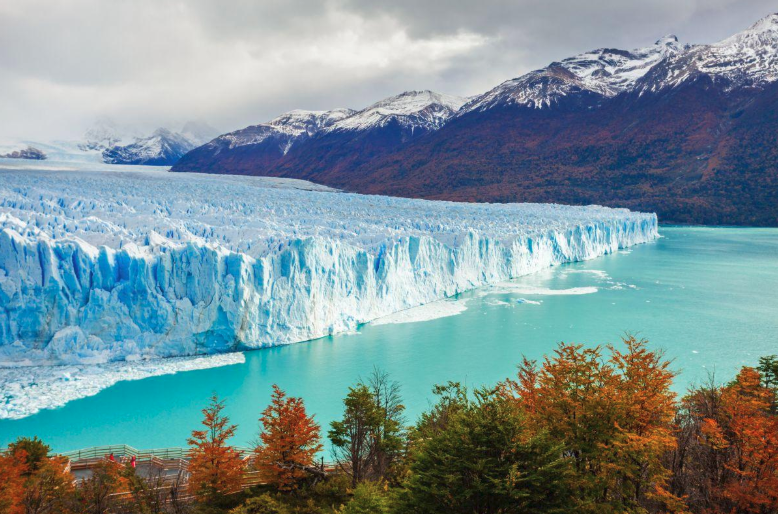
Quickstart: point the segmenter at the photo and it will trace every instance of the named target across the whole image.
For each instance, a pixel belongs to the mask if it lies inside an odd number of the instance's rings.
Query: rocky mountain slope
[[[415,104],[413,121],[408,112],[394,117],[378,107],[375,119],[361,110],[305,137],[285,152],[259,144],[243,145],[238,152],[199,148],[184,156],[172,170],[298,177],[353,191],[425,198],[499,202],[531,201],[582,204],[594,203],[656,211],[663,221],[718,224],[778,225],[778,15],[769,15],[739,34],[710,45],[683,45],[673,36],[664,37],[649,47],[628,51],[606,48],[580,54],[506,82],[465,102],[427,92]]]
[[[268,170],[285,166],[289,162],[311,158],[308,166],[346,168],[351,165],[368,161],[378,155],[397,149],[407,142],[437,130],[460,109],[465,102],[463,98],[426,91],[410,91],[380,101],[362,110],[338,109],[330,111],[309,111],[295,110],[280,116],[267,123],[253,126],[223,135],[186,155],[177,165],[176,171],[202,171],[218,173],[263,174]]]

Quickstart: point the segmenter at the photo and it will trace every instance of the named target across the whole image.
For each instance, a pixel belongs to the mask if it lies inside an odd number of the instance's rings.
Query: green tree
[[[458,384],[436,389],[442,399],[422,420],[414,435],[410,478],[406,482],[406,493],[403,498],[404,510],[423,513],[453,513],[474,514],[541,512],[572,512],[572,498],[566,482],[569,472],[568,463],[562,456],[562,447],[552,442],[545,433],[536,434],[531,431],[525,416],[511,400],[493,390],[477,390],[472,401],[467,399]]]
[[[328,435],[333,447],[333,456],[339,468],[352,478],[352,483],[354,487],[369,476],[377,451],[376,437],[385,416],[381,409],[376,403],[375,396],[367,386],[361,383],[350,389],[344,401],[344,413],[341,421],[333,421]]]
[[[14,442],[9,444],[8,449],[10,453],[16,454],[21,451],[25,451],[25,458],[27,465],[27,475],[32,475],[47,458],[51,448],[42,441],[36,436],[32,438],[26,437],[20,437]]]
[[[381,420],[376,429],[372,440],[375,446],[374,459],[372,463],[372,479],[384,479],[394,472],[396,466],[402,458],[405,445],[406,436],[404,426],[406,421],[404,415],[405,408],[401,399],[399,383],[390,379],[389,374],[376,367],[368,378],[366,384],[372,392],[375,403],[381,414]]]
[[[344,415],[342,421],[331,422],[331,429],[328,434],[333,446],[333,456],[340,469],[351,477],[353,487],[365,479],[382,480],[394,474],[396,465],[400,462],[405,448],[406,436],[404,426],[404,407],[401,401],[399,384],[391,380],[387,374],[376,367],[366,381],[361,381],[350,390],[344,401]]]
[[[763,356],[759,360],[759,364],[756,368],[761,375],[763,385],[773,391],[773,399],[771,408],[774,413],[778,411],[778,355]]]
[[[422,413],[419,421],[414,429],[414,435],[411,439],[420,440],[433,435],[443,430],[447,427],[449,422],[456,413],[468,407],[469,403],[467,389],[458,382],[449,381],[446,385],[435,385],[433,388],[433,394],[438,397],[437,403],[433,406],[429,412]]]

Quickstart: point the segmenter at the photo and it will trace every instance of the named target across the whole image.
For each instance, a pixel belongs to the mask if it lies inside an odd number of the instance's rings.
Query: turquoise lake
[[[452,379],[471,386],[490,385],[513,374],[523,354],[535,360],[552,351],[559,341],[599,344],[616,343],[626,331],[648,339],[652,347],[664,349],[679,374],[674,388],[679,392],[715,373],[719,381],[729,380],[740,366],[756,364],[759,356],[778,353],[778,229],[661,227],[661,240],[590,261],[558,267],[516,280],[511,287],[471,291],[451,300],[467,309],[456,315],[419,322],[362,326],[357,334],[338,335],[304,343],[245,353],[246,363],[120,383],[93,396],[19,420],[0,420],[0,447],[21,435],[37,435],[58,451],[108,444],[127,444],[140,448],[181,446],[202,417],[200,411],[213,391],[228,400],[227,413],[240,427],[233,444],[248,445],[257,438],[258,416],[269,401],[271,385],[276,383],[292,395],[301,396],[324,429],[341,411],[341,400],[350,385],[378,365],[400,383],[409,419],[414,419],[432,400],[431,387]]]

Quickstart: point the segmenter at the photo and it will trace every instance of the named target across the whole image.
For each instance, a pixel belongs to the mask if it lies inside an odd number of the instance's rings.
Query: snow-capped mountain
[[[353,113],[328,127],[326,131],[363,131],[383,127],[395,122],[410,133],[435,131],[439,128],[458,111],[465,102],[465,98],[425,90],[423,91],[410,91],[384,99],[360,111]]]
[[[362,132],[385,127],[393,122],[412,134],[432,131],[441,127],[465,102],[464,98],[427,91],[409,91],[380,101],[362,110],[342,109],[323,111],[292,110],[266,123],[250,126],[243,129],[220,136],[217,141],[212,141],[214,149],[225,145],[230,149],[241,146],[269,143],[276,147],[285,156],[296,142],[323,134],[344,131]]]
[[[460,114],[478,110],[484,110],[501,105],[522,105],[534,108],[550,107],[558,102],[564,97],[587,94],[593,94],[608,98],[632,88],[639,79],[658,63],[669,57],[683,53],[688,48],[680,44],[675,36],[671,35],[659,39],[653,46],[627,51],[608,48],[604,48],[584,53],[553,63],[546,67],[505,82],[484,94],[474,98],[465,105]]]
[[[172,171],[245,174],[300,178],[346,190],[369,193],[468,201],[596,203],[658,212],[663,219],[681,222],[778,225],[778,56],[778,14],[772,14],[740,33],[710,45],[683,45],[673,36],[663,37],[648,47],[629,50],[603,48],[573,56],[506,82],[467,101],[426,91],[404,93],[350,114],[288,147],[278,142],[252,144],[228,150],[197,148],[182,158]],[[275,133],[291,130],[292,124],[279,119],[273,126]]]
[[[174,132],[165,128],[157,129],[150,137],[137,137],[131,142],[127,144],[110,144],[103,149],[102,154],[103,162],[111,164],[159,165],[168,166],[175,164],[181,156],[193,149],[211,140],[218,132],[208,125],[201,122],[187,122],[181,132]]]
[[[427,91],[409,91],[380,101],[362,110],[338,109],[327,111],[293,110],[265,123],[251,126],[220,136],[184,156],[176,165],[176,171],[206,171],[220,173],[226,168],[239,173],[252,173],[258,168],[282,167],[293,159],[292,155],[305,155],[309,152],[343,156],[371,158],[378,154],[389,151],[406,142],[439,129],[450,119],[465,102],[464,98]]]
[[[160,128],[147,138],[141,138],[130,144],[122,146],[117,144],[102,151],[103,162],[111,164],[173,165],[183,155],[195,147],[195,143],[178,133],[174,133],[167,129]]]
[[[723,88],[730,90],[741,87],[761,86],[778,80],[778,14],[771,14],[757,22],[746,30],[714,44],[695,46],[673,55],[655,69],[636,85],[640,91],[656,91],[670,87],[676,87],[684,82],[703,76],[707,76],[717,81],[725,83]]]
[[[224,146],[228,149],[250,145],[268,144],[276,147],[279,152],[285,155],[295,143],[317,134],[322,130],[351,115],[355,112],[349,109],[337,109],[329,111],[294,110],[284,114],[266,123],[250,126],[243,129],[226,134],[210,142],[209,147],[218,153]]]

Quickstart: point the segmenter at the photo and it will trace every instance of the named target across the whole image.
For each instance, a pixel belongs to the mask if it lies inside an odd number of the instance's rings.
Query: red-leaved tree
[[[215,393],[211,398],[209,406],[202,410],[204,417],[202,422],[206,430],[194,430],[188,442],[191,448],[190,453],[189,470],[190,474],[189,485],[191,491],[202,501],[210,501],[215,500],[224,495],[239,491],[241,487],[244,465],[239,452],[227,444],[227,440],[234,436],[237,426],[229,424],[229,418],[222,414],[224,404]]]
[[[23,487],[24,483],[24,474],[27,470],[26,459],[26,454],[22,451],[20,452],[13,452],[4,454],[0,454],[0,514],[20,514],[24,513],[22,501],[24,491]]]
[[[312,416],[308,416],[302,398],[288,397],[277,385],[273,385],[272,403],[263,411],[260,421],[262,425],[261,442],[255,450],[255,464],[265,481],[281,490],[292,490],[298,487],[301,481],[310,476],[314,462],[315,455],[323,448],[320,442],[320,428]]]

